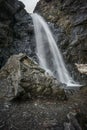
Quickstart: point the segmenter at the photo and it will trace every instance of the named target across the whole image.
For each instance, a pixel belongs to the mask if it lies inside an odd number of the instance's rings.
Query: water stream
[[[35,13],[33,13],[32,16],[33,21],[34,25],[35,34],[36,42],[36,53],[38,57],[39,61],[39,65],[44,69],[51,75],[55,77],[61,82],[65,84],[70,87],[70,86],[72,87],[81,86],[73,80],[68,71],[66,68],[62,55],[55,41],[55,39],[54,39],[50,29],[49,28],[49,27],[43,18],[39,15]]]

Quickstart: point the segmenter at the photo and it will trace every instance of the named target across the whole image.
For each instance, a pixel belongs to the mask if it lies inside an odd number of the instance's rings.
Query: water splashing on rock
[[[55,77],[61,82],[65,84],[70,87],[71,85],[71,87],[76,86],[74,87],[79,86],[81,86],[75,82],[70,75],[67,69],[66,68],[63,58],[59,49],[57,46],[55,41],[49,28],[47,24],[41,16],[35,13],[31,15],[33,16],[32,17],[34,25],[35,32],[36,42],[36,53],[38,57],[40,66],[46,70],[49,74]]]

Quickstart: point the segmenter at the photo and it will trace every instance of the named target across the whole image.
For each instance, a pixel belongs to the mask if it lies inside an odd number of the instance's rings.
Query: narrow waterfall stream
[[[36,43],[36,53],[38,57],[39,61],[39,65],[44,69],[51,75],[53,76],[61,82],[65,84],[69,87],[71,86],[72,87],[81,86],[73,80],[68,71],[66,68],[63,58],[59,49],[57,45],[47,24],[41,16],[35,13],[31,15],[33,20],[35,33]]]

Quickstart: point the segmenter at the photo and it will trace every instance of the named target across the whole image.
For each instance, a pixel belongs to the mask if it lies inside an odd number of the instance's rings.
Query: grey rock
[[[71,123],[64,123],[64,130],[75,130],[75,128],[73,127]]]
[[[82,130],[82,129],[79,124],[76,118],[75,117],[76,114],[71,112],[67,115],[67,116],[69,120],[73,127],[77,130]]]
[[[1,91],[0,92],[0,98],[6,98],[7,100],[11,100],[21,95],[21,94],[26,95],[31,95],[28,97],[35,98],[49,98],[53,99],[53,98],[57,99],[64,100],[66,96],[64,90],[61,88],[60,87],[61,84],[57,80],[50,76],[46,74],[44,70],[41,68],[29,58],[21,53],[22,54],[16,55],[14,55],[10,57],[5,65],[0,71],[0,87]]]
[[[54,22],[54,28],[52,28],[52,31],[54,35],[55,41],[56,39],[57,44],[61,50],[63,54],[64,59],[67,65],[67,67],[71,73],[72,77],[76,80],[80,82],[81,81],[83,82],[81,83],[87,82],[86,80],[87,76],[85,75],[81,75],[77,70],[74,63],[85,64],[87,63],[87,41],[86,43],[87,39],[87,1],[85,0],[81,1],[75,0],[58,0],[60,1],[54,0],[56,1],[51,0],[51,1],[47,3],[45,0],[40,0],[37,5],[35,9],[35,13],[36,12],[40,14],[50,23]],[[52,23],[51,26],[53,26]],[[84,80],[85,78],[85,82]]]
[[[19,52],[25,53],[29,56],[34,57],[36,57],[35,52],[35,39],[34,34],[33,23],[31,17],[26,11],[23,4],[17,0],[6,0],[8,1],[3,0],[0,5],[0,36],[0,69],[3,66],[11,55],[21,53]]]

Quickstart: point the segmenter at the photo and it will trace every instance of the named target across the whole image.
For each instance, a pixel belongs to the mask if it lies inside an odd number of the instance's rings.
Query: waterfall
[[[66,68],[63,58],[59,49],[52,35],[51,31],[48,26],[47,24],[41,16],[35,13],[31,15],[33,20],[35,33],[36,43],[36,53],[39,60],[39,65],[44,69],[51,75],[53,76],[61,82],[67,85],[68,86],[81,86],[75,82],[70,75],[67,69]]]

